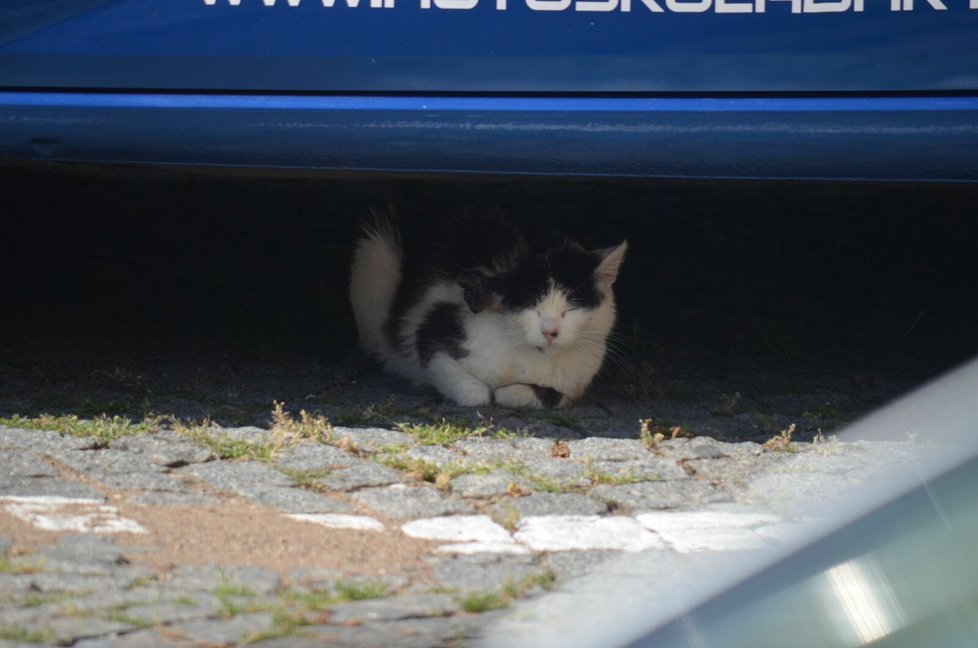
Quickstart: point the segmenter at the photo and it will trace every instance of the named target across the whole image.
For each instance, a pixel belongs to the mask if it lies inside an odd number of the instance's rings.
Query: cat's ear
[[[490,286],[490,278],[478,270],[467,270],[462,272],[457,276],[456,281],[463,290],[463,297],[470,310],[474,313],[479,313],[493,304],[495,297]]]
[[[614,283],[618,275],[620,267],[624,260],[628,246],[627,241],[623,241],[620,245],[596,250],[592,251],[599,256],[601,260],[594,273],[598,284],[609,287]]]

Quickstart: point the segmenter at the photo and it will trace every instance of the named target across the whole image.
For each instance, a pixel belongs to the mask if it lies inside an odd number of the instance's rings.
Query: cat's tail
[[[401,263],[402,254],[400,239],[394,215],[391,210],[374,212],[362,225],[362,232],[354,252],[350,280],[350,298],[362,348],[370,355],[382,362],[389,360],[394,352],[385,330],[398,287],[402,278]]]

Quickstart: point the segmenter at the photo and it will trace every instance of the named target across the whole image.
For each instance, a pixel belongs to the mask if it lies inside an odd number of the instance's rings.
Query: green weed
[[[763,447],[772,451],[793,453],[798,451],[791,441],[792,436],[797,426],[793,423],[763,444]]]
[[[502,585],[498,591],[468,593],[459,601],[465,612],[480,613],[508,607],[515,601],[538,589],[552,591],[556,586],[556,577],[553,571],[546,569],[540,572],[530,575],[518,581],[509,580]]]
[[[472,593],[467,595],[461,599],[460,603],[464,611],[471,613],[481,613],[507,607],[512,603],[497,592],[481,592],[479,593]]]
[[[371,581],[365,581],[361,582],[353,581],[350,582],[340,581],[334,584],[341,601],[356,601],[382,598],[388,595],[387,587],[384,583]]]
[[[9,574],[13,575],[34,574],[39,573],[43,571],[43,562],[39,560],[29,562],[12,560],[5,557],[0,557],[0,574]]]
[[[130,436],[148,434],[159,429],[161,420],[154,418],[149,418],[141,422],[134,422],[123,416],[110,416],[103,415],[90,419],[81,419],[76,415],[58,415],[42,414],[36,417],[23,417],[17,414],[10,418],[0,418],[0,425],[24,429],[54,431],[66,436],[91,437],[106,442],[125,436]]]
[[[9,641],[15,643],[42,644],[51,644],[54,638],[54,632],[51,628],[35,629],[29,629],[14,625],[6,627],[0,628],[0,640]]]

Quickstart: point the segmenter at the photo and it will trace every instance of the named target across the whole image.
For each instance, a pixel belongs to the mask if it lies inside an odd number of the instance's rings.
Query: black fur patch
[[[559,405],[562,398],[562,394],[556,390],[549,388],[536,385],[530,385],[536,396],[546,408],[553,408]]]
[[[478,313],[487,308],[491,305],[494,299],[493,293],[489,285],[489,277],[479,271],[473,270],[461,272],[457,278],[457,282],[463,290],[463,297],[470,310],[474,313]]]
[[[416,345],[422,365],[426,366],[437,352],[447,352],[452,358],[461,358],[468,354],[461,346],[465,338],[465,333],[458,306],[450,303],[436,303],[427,314],[417,332]]]
[[[508,276],[508,282],[503,299],[504,306],[512,310],[530,308],[545,295],[552,279],[558,289],[565,291],[571,304],[580,308],[597,308],[604,298],[595,285],[594,273],[600,262],[599,256],[584,249],[574,242],[563,242],[557,246],[531,255]]]
[[[421,214],[405,214],[399,218],[397,224],[401,242],[402,254],[401,264],[402,280],[398,287],[385,328],[387,335],[393,346],[404,349],[406,341],[401,331],[403,319],[408,311],[421,297],[434,280],[443,279],[457,282],[462,273],[473,272],[475,268],[506,269],[513,267],[525,255],[526,243],[517,229],[495,213],[471,213],[444,218],[431,218]],[[493,295],[475,290],[465,296],[470,308],[491,302]]]

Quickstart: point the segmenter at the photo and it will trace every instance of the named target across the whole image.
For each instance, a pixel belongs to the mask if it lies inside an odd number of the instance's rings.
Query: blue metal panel
[[[821,98],[741,99],[349,97],[0,92],[0,157],[182,165],[372,171],[747,178],[805,178],[978,181],[978,97],[929,98]]]
[[[978,90],[978,0],[166,0],[6,0],[0,4],[0,88],[40,88],[357,92],[587,92],[899,91]]]

